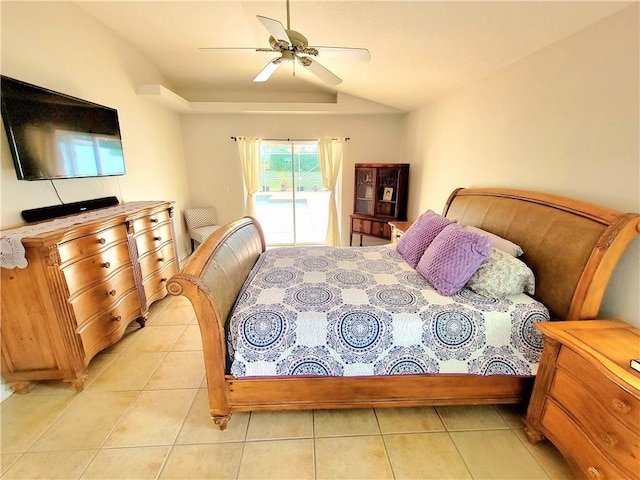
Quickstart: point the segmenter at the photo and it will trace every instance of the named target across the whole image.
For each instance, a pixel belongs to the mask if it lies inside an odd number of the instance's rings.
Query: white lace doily
[[[53,231],[65,227],[76,225],[103,218],[125,213],[150,206],[159,203],[158,201],[138,201],[118,205],[111,207],[94,210],[71,216],[31,225],[30,224],[0,232],[0,267],[9,269],[14,268],[26,268],[28,264],[25,254],[25,249],[22,243],[23,238]]]

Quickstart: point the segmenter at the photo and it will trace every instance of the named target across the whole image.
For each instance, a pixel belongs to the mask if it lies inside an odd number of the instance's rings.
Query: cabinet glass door
[[[375,208],[375,194],[374,190],[375,182],[375,169],[364,168],[355,170],[356,197],[354,209],[356,213],[374,216]]]
[[[397,168],[380,168],[378,171],[376,201],[376,215],[379,216],[395,218],[397,213],[398,178],[399,172]]]

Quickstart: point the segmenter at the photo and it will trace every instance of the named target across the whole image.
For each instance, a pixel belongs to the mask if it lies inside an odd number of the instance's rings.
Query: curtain
[[[255,216],[255,202],[254,195],[259,189],[260,154],[259,150],[260,144],[260,139],[256,137],[237,137],[237,143],[242,169],[246,193],[245,206],[245,215],[251,216]]]
[[[324,187],[331,192],[329,200],[329,213],[326,239],[325,244],[331,246],[340,246],[340,235],[338,223],[338,219],[336,199],[336,185],[339,172],[343,157],[344,138],[321,137],[318,143],[318,153]]]

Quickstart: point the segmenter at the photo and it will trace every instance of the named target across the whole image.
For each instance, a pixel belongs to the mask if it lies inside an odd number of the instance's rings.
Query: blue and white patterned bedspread
[[[533,324],[550,318],[544,305],[524,294],[498,299],[489,299],[466,289],[451,297],[440,296],[390,245],[358,248],[336,247],[294,247],[269,250],[262,254],[241,291],[228,323],[228,350],[232,360],[231,373],[237,377],[295,375],[358,376],[426,373],[450,373],[535,375],[542,350],[543,338]]]

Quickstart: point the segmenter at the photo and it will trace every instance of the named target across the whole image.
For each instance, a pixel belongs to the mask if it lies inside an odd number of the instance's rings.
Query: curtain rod
[[[265,138],[260,140],[273,141],[317,141],[318,139],[319,138],[306,139],[302,139],[282,138]],[[237,137],[236,136],[232,136],[230,137],[233,141],[237,141]],[[345,137],[345,141],[349,141],[351,137]],[[337,140],[335,138],[331,140]]]

